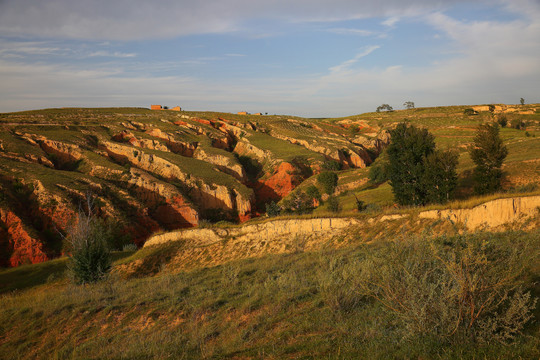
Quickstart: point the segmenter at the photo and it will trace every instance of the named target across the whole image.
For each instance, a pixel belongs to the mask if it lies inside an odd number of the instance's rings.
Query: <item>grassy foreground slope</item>
[[[530,298],[538,296],[540,234],[538,230],[528,233],[516,231],[445,236],[441,237],[404,235],[370,244],[361,241],[346,248],[296,252],[228,262],[222,265],[171,273],[167,264],[167,254],[174,253],[183,243],[175,242],[142,250],[117,261],[116,266],[140,259],[156,257],[163,259],[164,264],[154,276],[135,275],[127,279],[115,271],[108,280],[94,285],[74,286],[60,272],[62,258],[53,267],[45,268],[49,263],[30,265],[0,272],[0,279],[9,280],[24,272],[50,272],[49,279],[42,285],[31,287],[22,292],[6,293],[0,297],[0,359],[262,359],[302,358],[307,359],[389,359],[431,358],[452,359],[480,359],[537,358],[540,354],[540,328],[530,315],[538,319],[539,309]],[[474,306],[473,318],[468,312]]]

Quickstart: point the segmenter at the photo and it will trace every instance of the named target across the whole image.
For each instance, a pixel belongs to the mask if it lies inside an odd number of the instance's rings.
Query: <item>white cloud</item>
[[[382,22],[381,24],[386,26],[389,27],[394,27],[395,25],[400,19],[398,16],[393,16],[395,17],[391,17]]]
[[[342,35],[350,35],[367,36],[371,36],[377,33],[374,32],[369,30],[350,28],[332,28],[327,30],[329,31],[329,32]]]
[[[132,58],[138,56],[134,53],[126,53],[118,52],[100,51],[96,51],[89,54],[88,57],[103,57],[124,58]]]
[[[9,36],[21,36],[25,35],[82,39],[129,40],[163,38],[171,38],[183,35],[230,32],[243,30],[250,34],[253,30],[242,27],[248,20],[261,19],[296,22],[319,21],[332,21],[378,17],[387,17],[419,15],[434,10],[439,10],[454,3],[471,2],[463,0],[414,0],[405,2],[400,0],[383,0],[375,2],[368,0],[335,0],[331,2],[326,0],[207,0],[203,1],[181,0],[94,0],[90,1],[56,0],[39,1],[33,0],[2,0],[0,4],[0,33]]]
[[[341,76],[345,73],[349,72],[351,67],[356,63],[362,58],[370,54],[374,51],[381,47],[377,45],[373,45],[375,46],[370,46],[366,47],[363,51],[359,53],[353,58],[345,61],[340,64],[330,68],[329,70],[331,75],[337,75]]]

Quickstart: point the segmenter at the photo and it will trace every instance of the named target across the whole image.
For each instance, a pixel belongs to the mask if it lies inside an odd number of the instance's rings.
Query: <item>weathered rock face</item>
[[[270,154],[267,152],[251,144],[245,140],[241,140],[237,142],[233,152],[239,155],[254,157],[260,161],[263,162],[270,158]]]
[[[33,189],[31,196],[31,199],[36,206],[30,210],[33,218],[39,218],[41,221],[41,229],[46,229],[51,232],[66,231],[70,223],[75,217],[75,213],[71,206],[63,199],[56,195],[49,193],[43,186],[40,181],[37,180],[32,183]]]
[[[24,228],[23,224],[20,218],[10,211],[0,207],[0,266],[17,266],[29,263],[37,263],[49,260],[44,251],[40,240],[32,237]]]
[[[43,140],[39,142],[40,146],[46,153],[54,156],[57,160],[56,166],[61,168],[78,161],[82,159],[82,155],[80,151],[78,146],[50,140]]]
[[[117,144],[110,142],[102,142],[101,144],[102,148],[106,151],[109,157],[121,163],[128,163],[139,168],[158,175],[164,178],[171,179],[176,179],[181,181],[185,181],[187,177],[185,173],[181,171],[179,167],[159,157],[147,154],[140,150],[131,148],[127,146]]]
[[[147,134],[158,138],[164,140],[167,146],[172,152],[188,157],[193,157],[198,145],[196,142],[189,143],[187,142],[182,142],[177,140],[171,135],[163,132],[159,129],[155,128],[148,131],[147,130]]]
[[[301,171],[292,164],[288,162],[283,162],[278,166],[277,166],[273,174],[268,179],[259,181],[259,185],[255,190],[257,195],[257,199],[262,202],[266,202],[272,200],[278,200],[286,196],[304,180]]]
[[[435,210],[425,211],[420,213],[420,218],[433,219],[448,219],[454,222],[465,224],[468,228],[473,230],[483,226],[493,228],[525,218],[536,217],[540,216],[539,208],[540,206],[540,196],[532,196],[528,197],[519,197],[493,200],[477,206],[471,209],[463,209]]]
[[[221,171],[230,175],[234,177],[241,182],[244,183],[246,182],[247,178],[244,168],[238,163],[236,163],[229,157],[223,155],[215,154],[209,154],[201,148],[199,148],[194,152],[193,157],[200,160],[214,164]]]
[[[251,195],[247,198],[236,191],[230,191],[226,186],[213,184],[207,184],[192,176],[185,173],[176,165],[159,157],[147,154],[141,151],[126,146],[104,141],[101,145],[111,158],[123,163],[128,163],[139,168],[157,175],[163,178],[182,182],[190,188],[189,194],[202,210],[213,209],[222,209],[230,211],[239,211],[238,216],[244,216],[251,213],[251,207],[246,205],[253,202]],[[238,208],[238,204],[242,204],[241,209]]]
[[[314,219],[302,219],[280,220],[270,221],[254,225],[249,225],[238,228],[222,229],[194,229],[172,232],[153,236],[145,243],[145,247],[151,246],[177,240],[188,240],[199,245],[207,245],[228,238],[233,238],[239,242],[246,242],[251,244],[264,241],[271,241],[283,237],[292,238],[290,237],[326,233],[330,233],[344,229],[354,225],[360,224],[359,220],[351,218],[316,218]]]
[[[144,148],[168,152],[169,151],[168,147],[158,141],[153,140],[149,139],[139,139],[132,133],[126,130],[125,130],[115,135],[111,138],[115,141],[121,142],[125,142],[129,143],[134,146]]]
[[[359,145],[376,153],[376,154],[380,154],[383,150],[385,148],[389,145],[391,139],[388,131],[384,131],[378,134],[376,138],[368,138],[364,136],[360,135],[355,137],[352,141],[355,144]]]
[[[152,214],[155,219],[167,229],[174,229],[197,226],[199,219],[199,214],[174,186],[159,181],[140,170],[131,169],[127,181],[128,185],[138,196],[138,198],[153,209]]]

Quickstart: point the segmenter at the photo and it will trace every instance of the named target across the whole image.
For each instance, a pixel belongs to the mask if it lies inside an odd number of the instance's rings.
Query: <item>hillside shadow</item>
[[[13,268],[0,269],[0,295],[15,291],[25,290],[45,284],[67,279],[67,256],[61,258],[52,260],[41,263],[24,265]],[[113,252],[111,255],[113,264],[133,254],[133,252]]]

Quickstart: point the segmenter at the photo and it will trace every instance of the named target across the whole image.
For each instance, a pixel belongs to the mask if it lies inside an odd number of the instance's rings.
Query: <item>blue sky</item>
[[[102,106],[148,106],[155,103],[171,106],[179,105],[186,110],[245,111],[318,117],[345,116],[374,110],[379,104],[388,103],[398,110],[405,101],[413,101],[419,106],[495,103],[518,103],[521,96],[528,102],[539,102],[540,66],[540,0],[445,1],[429,0],[380,0],[376,2],[363,0],[203,0],[199,1],[157,0],[152,1],[130,0],[0,0],[0,112],[67,106],[95,107]]]

